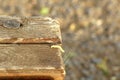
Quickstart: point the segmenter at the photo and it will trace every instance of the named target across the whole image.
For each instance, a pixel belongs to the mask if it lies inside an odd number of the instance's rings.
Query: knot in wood
[[[5,22],[4,20],[3,26],[7,28],[19,28],[21,24],[20,23],[19,21],[13,20],[6,20]]]

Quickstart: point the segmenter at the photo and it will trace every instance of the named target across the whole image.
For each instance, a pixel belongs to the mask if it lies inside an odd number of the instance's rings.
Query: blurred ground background
[[[0,15],[5,15],[26,16],[36,16],[40,15],[43,16],[49,16],[51,17],[59,20],[61,24],[61,28],[62,32],[64,48],[66,52],[63,56],[66,68],[66,80],[120,80],[120,0],[0,0]]]

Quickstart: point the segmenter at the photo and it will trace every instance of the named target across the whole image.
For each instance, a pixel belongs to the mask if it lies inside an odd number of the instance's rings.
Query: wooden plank
[[[47,17],[46,18],[40,17],[15,17],[5,16],[1,16],[0,19],[0,43],[61,43],[61,36],[59,23],[55,20]]]
[[[1,79],[5,77],[10,77],[8,78],[13,77],[11,78],[18,77],[23,77],[23,78],[35,76],[37,77],[44,76],[48,77],[49,76],[53,78],[55,79],[53,80],[63,80],[64,76],[64,70],[62,60],[60,56],[61,56],[61,54],[59,50],[54,48],[51,48],[50,45],[46,44],[0,44],[0,79]]]

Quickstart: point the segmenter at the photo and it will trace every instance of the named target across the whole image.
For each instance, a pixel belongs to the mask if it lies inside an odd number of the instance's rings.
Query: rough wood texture
[[[65,74],[63,65],[60,52],[59,49],[55,48],[51,48],[51,45],[56,44],[61,44],[61,36],[59,24],[57,21],[50,18],[36,17],[12,17],[6,16],[8,17],[3,16],[1,17],[0,18],[0,80],[6,80],[6,79],[10,80],[10,79],[14,80],[18,79],[23,80],[46,80],[63,80]],[[11,44],[6,44],[6,43],[10,43]],[[40,44],[35,44],[38,43]]]
[[[59,43],[61,43],[61,36],[59,24],[57,21],[47,17],[46,18],[40,17],[13,17],[5,16],[1,16],[0,19],[0,43],[56,43],[54,44]]]
[[[47,78],[49,79],[45,79],[45,80],[63,80],[64,76],[64,70],[62,61],[60,55],[61,57],[61,55],[58,49],[52,48],[51,49],[50,44],[0,44],[0,79],[1,79],[5,77],[10,77],[8,78],[13,77],[11,78],[18,77],[16,78],[21,77],[22,79],[22,77],[26,78],[28,77],[32,77],[39,76],[37,77],[43,76],[47,77],[51,77],[54,79]],[[44,79],[39,79],[40,80],[44,80]]]

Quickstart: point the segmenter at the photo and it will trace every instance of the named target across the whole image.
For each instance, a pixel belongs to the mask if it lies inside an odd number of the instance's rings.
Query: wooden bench
[[[43,80],[64,80],[65,73],[60,50],[57,48],[51,48],[52,45],[56,45],[60,46],[61,44],[61,36],[59,23],[57,21],[47,17],[43,18],[44,17],[15,17],[5,16],[1,16],[0,19],[0,80]]]

